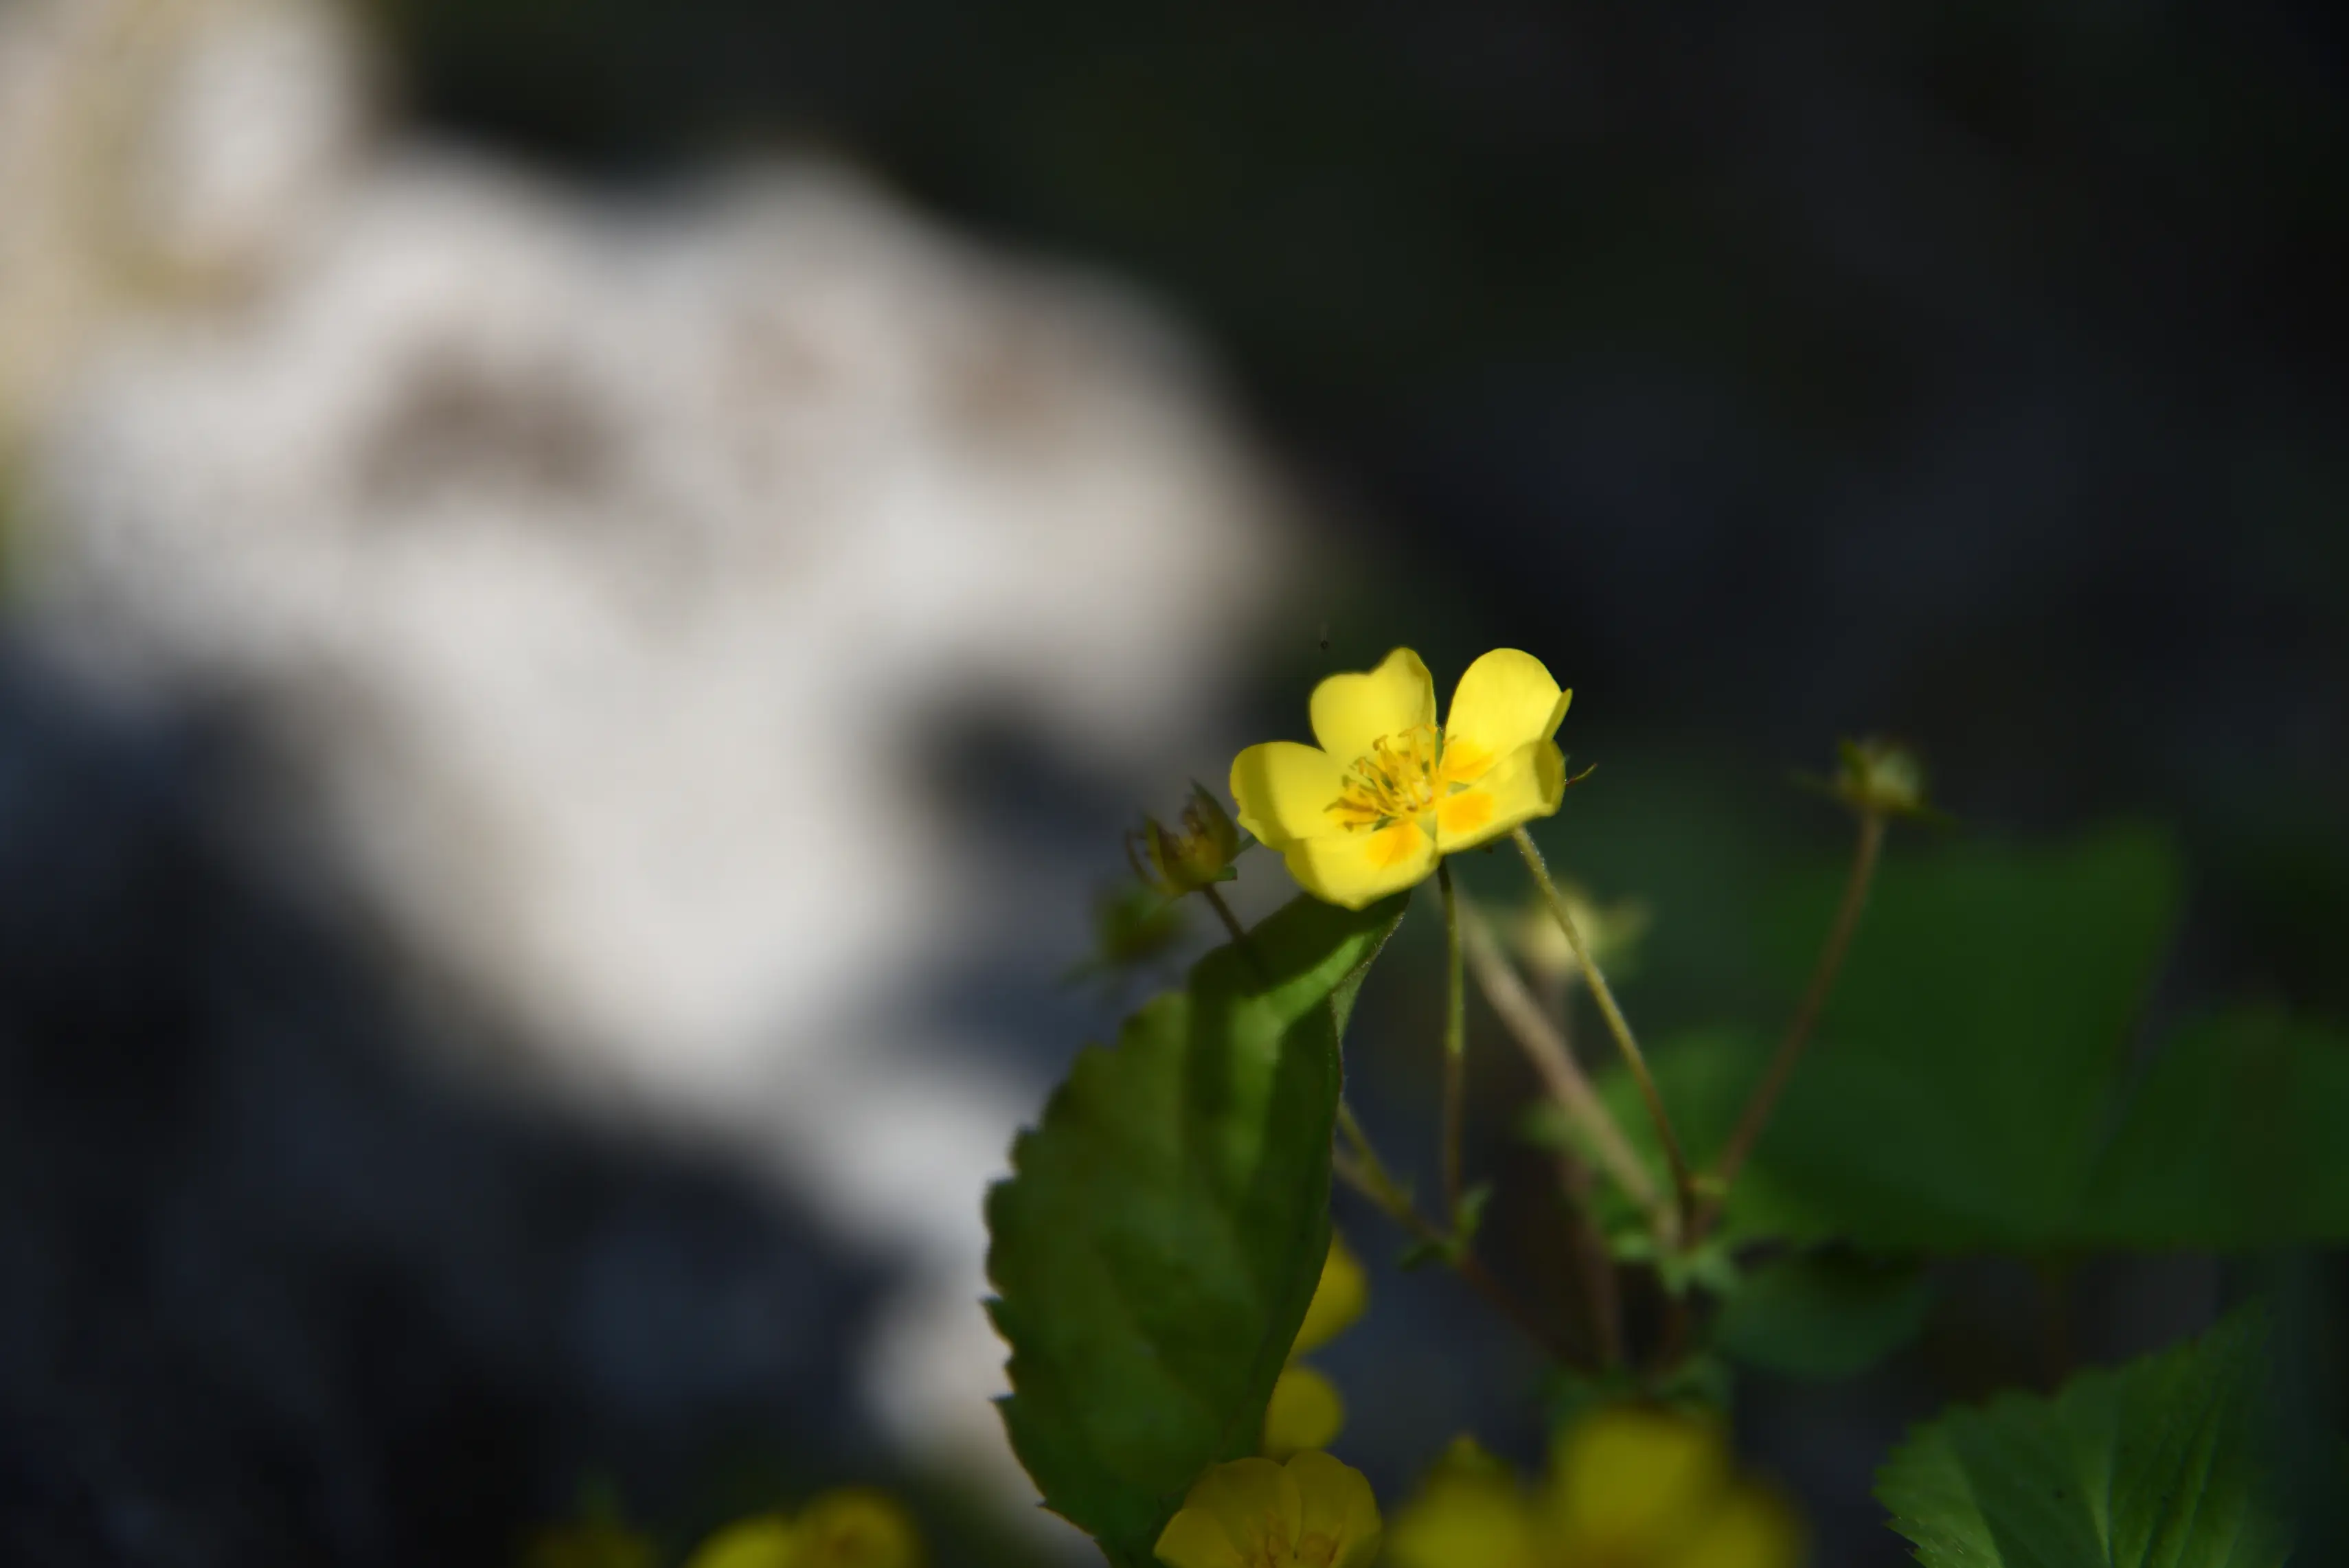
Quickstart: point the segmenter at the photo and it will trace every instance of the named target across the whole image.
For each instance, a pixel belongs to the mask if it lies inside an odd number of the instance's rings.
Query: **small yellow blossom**
[[[919,1541],[910,1520],[894,1501],[879,1492],[863,1489],[846,1489],[822,1495],[795,1515],[769,1514],[739,1521],[708,1539],[690,1558],[687,1568],[916,1568],[922,1558]]]
[[[1267,1457],[1279,1460],[1305,1449],[1326,1448],[1342,1430],[1346,1410],[1342,1396],[1326,1374],[1295,1360],[1335,1338],[1361,1316],[1367,1305],[1367,1280],[1361,1263],[1340,1235],[1333,1232],[1318,1286],[1290,1352],[1290,1363],[1282,1370],[1270,1398],[1260,1447]]]
[[[1444,723],[1438,727],[1433,678],[1414,651],[1398,647],[1373,671],[1330,676],[1315,688],[1309,709],[1318,747],[1280,740],[1250,747],[1236,758],[1230,780],[1241,826],[1280,853],[1299,883],[1319,899],[1357,909],[1423,881],[1443,855],[1475,847],[1557,809],[1566,787],[1564,758],[1553,739],[1571,699],[1537,659],[1516,650],[1494,650],[1479,657],[1461,678]]]
[[[1292,1357],[1304,1355],[1329,1343],[1361,1317],[1367,1306],[1367,1278],[1362,1264],[1340,1236],[1333,1231],[1319,1283],[1290,1353]]]
[[[1183,1507],[1168,1523],[1156,1543],[1156,1554],[1168,1568],[1368,1568],[1377,1555],[1382,1528],[1373,1494],[1363,1475],[1326,1453],[1308,1450],[1281,1464],[1257,1457],[1213,1467],[1192,1486]]]
[[[1795,1515],[1775,1493],[1737,1473],[1720,1431],[1710,1424],[1660,1411],[1617,1407],[1583,1418],[1558,1447],[1545,1485],[1530,1493],[1506,1471],[1480,1465],[1444,1464],[1396,1522],[1390,1562],[1397,1568],[1795,1568],[1803,1554],[1803,1535]]]
[[[1311,1366],[1294,1364],[1283,1367],[1270,1397],[1260,1449],[1267,1458],[1280,1461],[1304,1450],[1327,1447],[1343,1429],[1347,1408],[1341,1393],[1327,1376]]]

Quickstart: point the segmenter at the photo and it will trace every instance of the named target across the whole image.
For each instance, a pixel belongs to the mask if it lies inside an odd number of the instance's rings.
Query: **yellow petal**
[[[1620,1407],[1588,1417],[1568,1435],[1556,1460],[1550,1501],[1563,1532],[1616,1542],[1650,1544],[1661,1551],[1680,1540],[1691,1519],[1701,1516],[1731,1480],[1727,1452],[1717,1429],[1702,1422],[1654,1411]]]
[[[1285,862],[1295,880],[1316,897],[1356,910],[1417,883],[1433,872],[1438,857],[1434,841],[1412,821],[1401,821],[1371,831],[1347,831],[1293,841],[1283,849]]]
[[[743,1520],[723,1528],[702,1543],[688,1561],[688,1568],[799,1568],[802,1535],[796,1522],[779,1513]]]
[[[1371,672],[1334,675],[1319,683],[1310,699],[1311,728],[1323,749],[1343,766],[1370,752],[1375,740],[1436,722],[1433,680],[1416,653],[1407,648],[1396,648]]]
[[[1796,1516],[1782,1500],[1759,1487],[1743,1484],[1729,1495],[1707,1520],[1693,1541],[1672,1562],[1672,1568],[1797,1568],[1805,1553],[1804,1532]]]
[[[1309,1451],[1297,1454],[1284,1467],[1300,1499],[1299,1555],[1308,1562],[1320,1560],[1315,1549],[1323,1541],[1335,1546],[1328,1561],[1336,1568],[1354,1568],[1375,1558],[1382,1529],[1374,1496],[1364,1475],[1325,1452]]]
[[[847,1489],[820,1496],[801,1514],[799,1526],[803,1541],[794,1568],[914,1568],[921,1557],[920,1539],[910,1518],[899,1505],[883,1493],[866,1489]]]
[[[1519,748],[1485,770],[1477,783],[1455,789],[1438,799],[1434,812],[1440,852],[1449,854],[1477,846],[1528,820],[1551,815],[1558,809],[1566,786],[1564,757],[1554,743],[1543,739]]]
[[[1284,849],[1298,839],[1331,831],[1336,825],[1327,810],[1338,798],[1345,773],[1340,763],[1323,751],[1294,742],[1278,741],[1249,747],[1236,758],[1229,778],[1239,825],[1273,849]]]
[[[1175,1568],[1226,1568],[1234,1562],[1247,1568],[1263,1557],[1262,1545],[1270,1541],[1286,1549],[1295,1542],[1302,1510],[1296,1484],[1279,1464],[1257,1457],[1212,1467],[1192,1486],[1184,1505],[1159,1540],[1157,1553]],[[1174,1525],[1187,1515],[1198,1516],[1179,1533]],[[1237,1556],[1215,1555],[1227,1550]]]
[[[1267,1458],[1285,1460],[1301,1450],[1324,1449],[1342,1429],[1346,1408],[1340,1391],[1327,1377],[1309,1366],[1289,1366],[1279,1374],[1268,1408],[1261,1447]]]
[[[1530,743],[1552,740],[1570,702],[1571,692],[1563,692],[1544,665],[1531,655],[1513,649],[1496,649],[1479,657],[1460,678],[1444,725],[1446,773],[1462,782],[1478,777],[1484,768]]]
[[[1154,1546],[1155,1555],[1170,1568],[1251,1568],[1257,1560],[1247,1548],[1233,1539],[1225,1521],[1202,1511],[1186,1507],[1177,1512],[1165,1527]]]
[[[1461,1475],[1436,1479],[1395,1520],[1388,1559],[1394,1568],[1526,1568],[1543,1561],[1535,1514],[1513,1480],[1505,1475]]]
[[[1334,1230],[1317,1287],[1289,1354],[1299,1357],[1324,1345],[1359,1319],[1367,1306],[1367,1285],[1364,1266]]]

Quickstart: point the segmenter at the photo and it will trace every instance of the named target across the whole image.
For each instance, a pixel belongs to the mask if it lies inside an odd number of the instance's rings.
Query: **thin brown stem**
[[[1463,1181],[1462,1170],[1465,1091],[1464,1070],[1466,1039],[1464,986],[1458,898],[1448,861],[1439,861],[1438,877],[1446,936],[1447,999],[1443,1044],[1443,1086],[1440,1138],[1442,1175],[1446,1212],[1454,1227],[1460,1223]]]
[[[1700,1238],[1718,1218],[1732,1184],[1752,1154],[1807,1046],[1844,963],[1878,863],[1887,821],[1878,811],[1861,811],[1851,866],[1840,903],[1805,992],[1762,1081],[1756,1086],[1719,1159],[1713,1194],[1699,1219],[1695,1238]]]
[[[1566,937],[1601,1013],[1642,1096],[1670,1167],[1678,1207],[1678,1235],[1692,1235],[1695,1218],[1694,1178],[1641,1049],[1552,878],[1537,846],[1522,825],[1514,830],[1513,837],[1552,914]]]
[[[1567,1042],[1502,952],[1497,940],[1474,904],[1464,907],[1463,923],[1468,963],[1493,1009],[1525,1053],[1554,1100],[1588,1137],[1593,1152],[1609,1176],[1634,1205],[1651,1215],[1660,1240],[1668,1243],[1678,1234],[1675,1213],[1576,1060]]]

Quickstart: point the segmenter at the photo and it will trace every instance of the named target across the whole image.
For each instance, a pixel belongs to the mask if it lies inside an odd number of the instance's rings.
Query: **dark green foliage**
[[[1879,1471],[1876,1493],[1927,1568],[2275,1568],[2288,1560],[2290,1542],[2267,1457],[2262,1418],[2267,1372],[2262,1317],[2243,1312],[2198,1342],[2112,1370],[2075,1377],[2054,1399],[2007,1394],[1981,1408],[1955,1409],[1912,1434]]]
[[[1012,1349],[1004,1418],[1015,1449],[1051,1509],[1094,1534],[1113,1563],[1150,1564],[1158,1532],[1206,1465],[1254,1452],[1272,1387],[1311,1298],[1327,1249],[1330,1154],[1340,1080],[1338,1038],[1361,976],[1402,914],[1402,897],[1355,913],[1301,896],[1251,932],[1247,947],[1220,947],[1195,967],[1185,991],[1159,996],[1128,1021],[1115,1047],[1085,1050],[1032,1130],[1015,1142],[1012,1177],[989,1193],[991,1314]]]
[[[1913,1262],[1874,1258],[1839,1249],[1778,1259],[1746,1276],[1723,1308],[1715,1325],[1715,1344],[1723,1353],[1745,1366],[1791,1377],[1830,1381],[1856,1376],[1914,1340],[1933,1305],[1934,1289],[1921,1268]]]
[[[2115,1078],[2175,923],[2181,877],[2168,841],[2147,831],[2118,829],[2061,850],[2029,851],[1962,845],[1924,855],[1889,855],[1815,1043],[1761,1148],[1774,1181],[1847,1237],[1868,1244],[1956,1250],[2055,1244],[2069,1232],[2098,1146]],[[1773,932],[1790,993],[1806,971],[1834,906],[1833,878],[1788,903]]]
[[[2197,1246],[2222,1250],[2349,1240],[2349,1162],[2342,1145],[2349,1131],[2349,1043],[2339,1033],[2264,1012],[2246,1012],[2216,1018],[2182,1032],[2165,1046],[2129,1102],[2125,1120],[2099,1163],[2091,1185],[2086,1228],[2106,1246]]]

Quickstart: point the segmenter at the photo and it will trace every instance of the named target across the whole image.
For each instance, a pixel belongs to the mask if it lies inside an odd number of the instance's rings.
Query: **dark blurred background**
[[[1411,643],[1446,681],[1486,645],[1535,649],[1578,695],[1562,742],[1599,770],[1550,839],[1600,897],[1648,900],[1655,949],[1626,987],[1643,1026],[1675,1028],[1743,999],[1727,926],[1776,872],[1835,852],[1837,820],[1786,784],[1846,735],[1889,729],[1916,744],[1966,832],[2033,839],[2129,816],[2174,829],[2192,881],[2163,1008],[2247,998],[2349,1016],[2349,19],[2323,4],[1456,5],[1221,11],[1177,4],[800,6],[733,0],[376,0],[382,114],[393,126],[651,212],[714,168],[812,151],[846,163],[948,232],[1122,280],[1188,331],[1306,521],[1283,593],[1245,634],[1245,665],[1170,758],[1214,780],[1231,740],[1296,732],[1311,680]],[[9,1305],[0,1532],[27,1563],[491,1562],[599,1465],[671,1521],[706,1510],[708,1454],[748,1449],[788,1480],[920,1470],[876,1436],[833,1356],[890,1266],[864,1239],[719,1161],[533,1112],[418,1067],[400,1033],[496,1032],[383,1000],[381,935],[310,887],[253,869],[248,742],[233,705],[115,712],[13,650],[0,697],[0,856],[11,1121],[81,1128],[73,1149],[11,1138],[6,1235],[41,1290]],[[1005,843],[1085,823],[1078,866],[1025,899],[1048,943],[950,955],[923,1007],[989,1020],[1004,1058],[1047,1076],[1109,1013],[1052,989],[1138,785],[992,707],[967,715],[936,768]],[[1388,1494],[1465,1423],[1525,1454],[1539,1428],[1528,1367],[1439,1281],[1380,1270],[1371,1322],[1324,1358],[1353,1398],[1358,1454]],[[1833,1396],[1758,1388],[1740,1413],[1755,1458],[1798,1490],[1828,1565],[1905,1561],[1865,1491],[1883,1448],[1953,1389],[1918,1362]],[[2215,1264],[2143,1263],[2083,1284],[2082,1353],[2132,1354],[2202,1323],[2223,1289]],[[1409,1109],[1422,1077],[1374,1026],[1362,1059],[1373,1125],[1423,1164]],[[347,1189],[302,1211],[331,1234],[235,1230],[286,1182]],[[109,1240],[147,1226],[215,1257],[192,1288]],[[425,1171],[449,1186],[370,1243],[367,1189]],[[1954,1287],[1987,1323],[2029,1312],[2033,1282],[1988,1269]],[[488,1239],[407,1256],[389,1240],[469,1212]],[[1400,981],[1377,1017],[1423,1043],[1430,1004]],[[205,1432],[199,1376],[218,1380],[240,1437]],[[1165,580],[1107,575],[1070,593],[1146,600]],[[316,1126],[364,1131],[366,1145],[266,1150]],[[277,1037],[336,1041],[327,1070]],[[252,1137],[220,1120],[222,1095],[259,1118]],[[1347,1228],[1376,1255],[1373,1217],[1346,1211]],[[1483,1082],[1495,1127],[1514,1081]]]
[[[2349,230],[2343,17],[2324,5],[1721,5],[1695,14],[1626,5],[1469,5],[1217,16],[1179,5],[844,8],[534,0],[386,0],[413,106],[430,123],[598,180],[648,181],[767,140],[833,146],[970,232],[1117,268],[1196,323],[1264,428],[1341,517],[1333,546],[1378,600],[1341,627],[1340,665],[1415,640],[1444,668],[1494,643],[1537,647],[1584,694],[1577,722],[1774,766],[1817,757],[1826,736],[1874,725],[1913,737],[1969,818],[2023,828],[2145,810],[2190,824],[2228,977],[2306,1002],[2344,1000],[2333,939],[2343,923],[2349,451],[2342,438]],[[1304,650],[1328,609],[1299,605],[1290,645]]]

